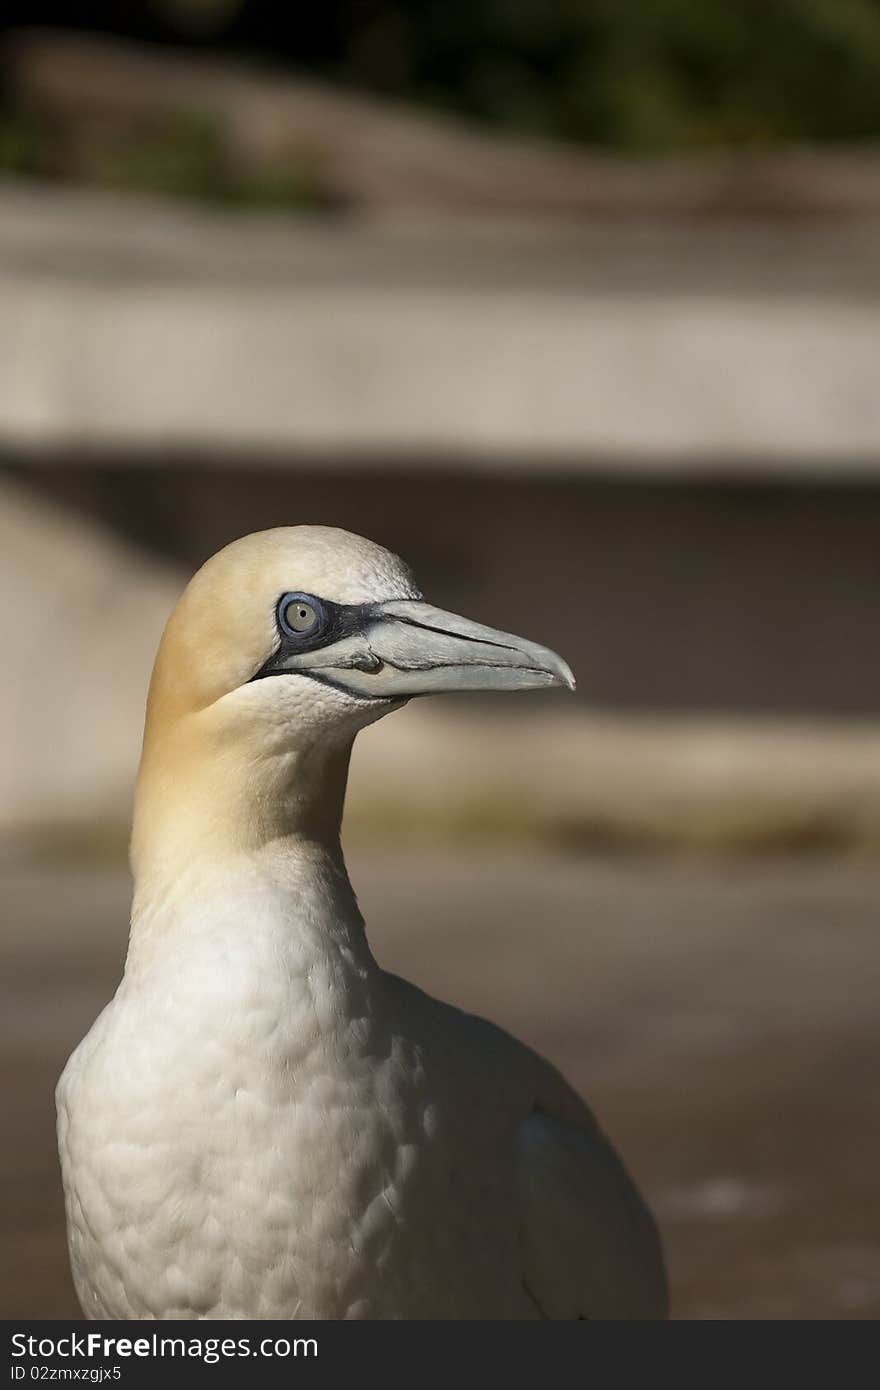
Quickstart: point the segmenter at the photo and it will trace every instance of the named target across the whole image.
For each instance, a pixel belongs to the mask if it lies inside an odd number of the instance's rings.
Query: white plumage
[[[428,688],[502,688],[571,683],[565,664],[545,649],[427,607],[404,566],[380,547],[338,531],[301,526],[250,536],[214,556],[192,580],[165,629],[151,686],[131,848],[135,885],[129,953],[120,989],[71,1058],[58,1085],[59,1135],[73,1276],[86,1316],[117,1318],[616,1318],[665,1316],[663,1260],[653,1222],[622,1166],[582,1102],[552,1067],[495,1026],[440,1003],[380,969],[371,954],[341,854],[339,834],[349,750],[357,730]]]

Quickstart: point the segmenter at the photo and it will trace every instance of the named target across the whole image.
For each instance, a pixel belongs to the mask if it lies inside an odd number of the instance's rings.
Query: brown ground
[[[880,1153],[880,1089],[877,1084],[880,870],[866,866],[798,861],[724,866],[627,859],[612,861],[534,858],[526,852],[514,857],[353,857],[351,866],[378,956],[435,992],[492,1016],[549,1054],[588,1096],[655,1206],[666,1241],[678,1318],[873,1318],[880,1314],[880,1212],[876,1178]],[[123,953],[128,884],[117,871],[11,867],[4,874],[1,1037],[5,1108],[0,1224],[7,1256],[0,1274],[0,1317],[77,1317],[66,1265],[53,1130],[51,1087],[65,1057],[111,991]]]

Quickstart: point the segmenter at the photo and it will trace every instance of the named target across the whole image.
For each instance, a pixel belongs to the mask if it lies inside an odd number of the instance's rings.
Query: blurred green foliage
[[[0,28],[44,23],[116,33],[198,51],[243,56],[467,116],[504,129],[637,152],[880,137],[880,0],[324,0],[320,6],[300,7],[283,0],[128,0],[94,0],[86,7],[55,0],[8,0],[0,9]],[[177,179],[163,152],[143,151],[143,160],[158,177]],[[0,136],[7,168],[17,136]]]
[[[205,111],[183,110],[143,131],[133,131],[118,135],[97,161],[90,181],[117,191],[138,191],[220,203],[308,210],[325,208],[335,202],[332,194],[324,187],[318,173],[303,165],[270,170],[251,170],[230,159],[221,120]]]
[[[10,109],[0,108],[0,171],[26,176],[37,176],[44,173],[45,140],[38,124],[31,116]]]
[[[185,111],[177,113],[147,129],[118,136],[100,155],[92,172],[94,182],[109,188],[216,200],[224,197],[228,183],[224,143],[218,123],[207,114]]]
[[[323,182],[318,171],[301,164],[267,170],[253,170],[231,160],[221,121],[209,113],[193,109],[179,111],[146,127],[120,128],[89,144],[87,157],[81,156],[72,163],[55,129],[31,116],[9,109],[0,111],[0,172],[28,177],[69,179],[118,192],[138,192],[224,204],[306,211],[336,209],[339,199]]]
[[[504,128],[636,152],[801,141],[880,137],[880,0],[324,0],[320,7],[291,6],[287,0],[134,0],[126,7],[96,0],[89,14],[102,10],[99,27],[117,28],[151,38],[262,56],[356,86],[462,113]]]
[[[338,70],[349,81],[461,111],[500,125],[541,135],[637,151],[870,137],[880,134],[880,0],[416,0],[408,5],[376,3],[358,23],[359,4],[347,6],[352,23]]]

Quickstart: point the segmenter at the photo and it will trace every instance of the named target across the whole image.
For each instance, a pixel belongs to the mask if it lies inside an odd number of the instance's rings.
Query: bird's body
[[[57,1091],[72,1268],[87,1317],[308,1319],[657,1317],[665,1313],[663,1264],[653,1223],[619,1161],[583,1104],[552,1067],[499,1029],[432,999],[379,967],[370,951],[339,846],[338,831],[352,730],[377,717],[332,687],[296,675],[236,684],[225,696],[178,711],[180,691],[159,654],[134,829],[136,888],[128,961],[118,993],[68,1062]],[[303,705],[315,683],[325,706],[320,720]]]

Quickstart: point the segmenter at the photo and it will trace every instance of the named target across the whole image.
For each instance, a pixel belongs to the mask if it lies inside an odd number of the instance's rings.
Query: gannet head
[[[190,582],[170,618],[160,646],[150,699],[187,714],[205,710],[219,701],[242,701],[251,709],[277,708],[280,715],[295,706],[313,711],[310,723],[368,722],[416,695],[461,690],[518,690],[575,685],[567,663],[548,648],[436,608],[424,601],[407,566],[389,551],[357,535],[327,527],[301,526],[270,530],[236,540],[207,561]]]
[[[424,601],[407,566],[387,550],[360,537],[333,528],[300,526],[270,530],[238,539],[208,560],[192,579],[172,612],[161,641],[150,688],[135,820],[134,855],[159,817],[184,843],[187,817],[205,827],[238,820],[243,841],[262,820],[264,835],[273,832],[272,819],[319,800],[308,795],[308,782],[332,781],[335,751],[342,787],[348,748],[357,730],[418,695],[459,690],[516,690],[575,685],[569,667],[548,648],[440,610]]]

